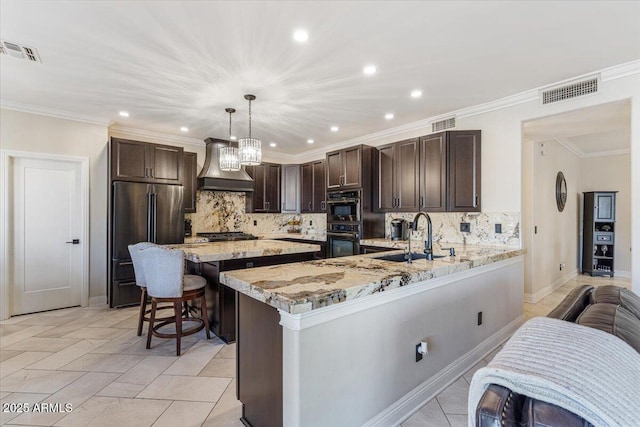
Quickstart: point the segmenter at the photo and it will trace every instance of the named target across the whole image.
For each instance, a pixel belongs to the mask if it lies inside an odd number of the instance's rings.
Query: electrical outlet
[[[417,343],[415,347],[415,356],[416,360],[414,361],[418,362],[423,359],[423,355],[420,351],[421,347],[421,343]]]
[[[502,225],[497,223],[496,225],[495,223],[495,233],[497,234],[501,234],[502,232]]]
[[[257,220],[253,220],[253,225],[256,226],[257,226]]]
[[[479,313],[478,311],[477,318],[477,324],[478,326],[482,325],[483,320],[482,319],[482,314],[483,314],[481,310]]]
[[[309,222],[309,226],[312,226],[313,225],[313,221],[311,219]]]
[[[464,222],[462,223],[460,223],[460,231],[463,232],[470,232],[470,223]]]

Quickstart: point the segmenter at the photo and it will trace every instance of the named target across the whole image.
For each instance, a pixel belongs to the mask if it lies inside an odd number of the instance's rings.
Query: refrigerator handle
[[[153,241],[152,230],[152,195],[151,193],[147,193],[147,239],[148,243]]]
[[[152,225],[153,235],[153,243],[157,243],[157,194],[153,192],[152,197],[153,221]]]

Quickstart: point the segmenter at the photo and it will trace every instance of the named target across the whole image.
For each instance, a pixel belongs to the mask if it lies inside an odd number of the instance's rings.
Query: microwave
[[[327,195],[327,222],[353,222],[360,221],[361,202],[360,197],[360,191],[356,190],[357,191],[343,191],[329,192]]]

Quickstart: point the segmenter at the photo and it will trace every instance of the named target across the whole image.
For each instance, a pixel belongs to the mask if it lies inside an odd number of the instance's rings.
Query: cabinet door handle
[[[311,211],[312,209],[312,202],[309,202],[308,205],[308,210]]]
[[[148,177],[148,168],[146,167],[145,166],[144,175],[145,178]]]
[[[479,199],[478,195],[475,195],[473,207],[476,208],[478,205]]]
[[[424,196],[420,196],[420,207],[424,207]]]
[[[150,177],[152,177],[153,179],[154,175],[154,168],[150,168]]]

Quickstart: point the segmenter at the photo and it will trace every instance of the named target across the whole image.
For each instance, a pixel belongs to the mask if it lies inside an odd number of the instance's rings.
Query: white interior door
[[[82,171],[80,163],[72,161],[16,157],[11,160],[10,172],[9,240],[9,268],[10,314],[14,315],[81,305],[83,280],[83,246],[88,243],[80,240],[82,229],[81,217],[82,213]]]

